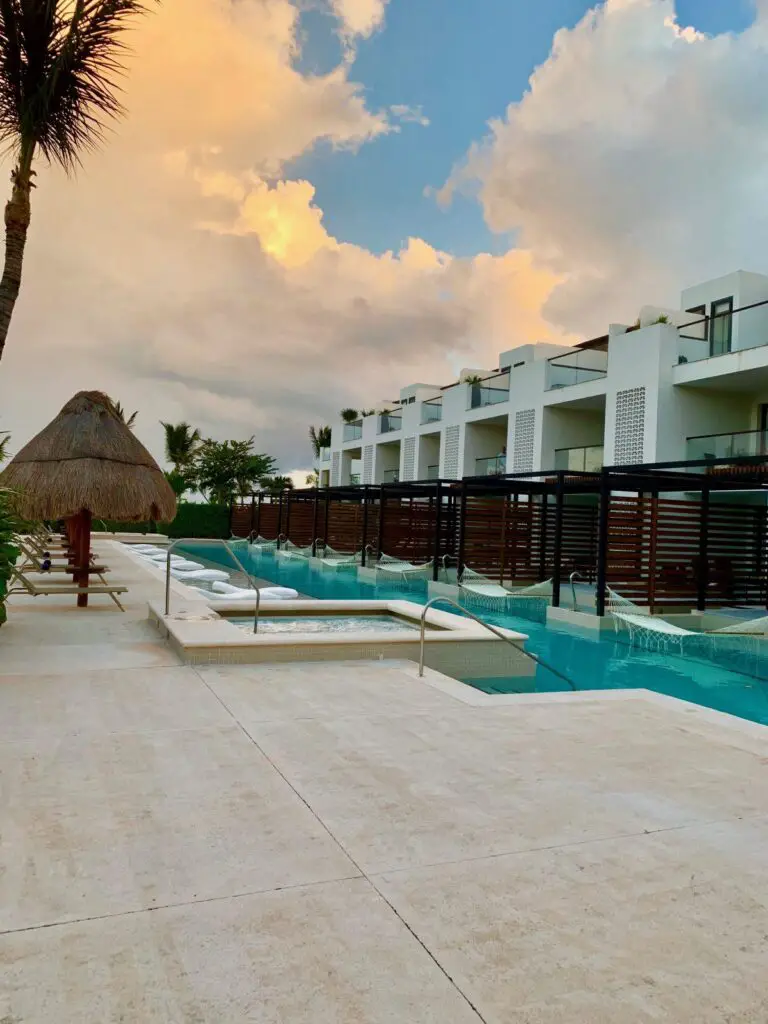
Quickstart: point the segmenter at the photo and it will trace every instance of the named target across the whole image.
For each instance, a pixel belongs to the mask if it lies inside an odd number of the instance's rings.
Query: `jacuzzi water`
[[[274,616],[259,616],[258,634],[316,634],[393,633],[418,630],[417,623],[391,615],[378,614],[366,616],[362,615]],[[253,634],[254,617],[245,618],[227,618],[233,623],[248,633]]]
[[[643,688],[730,713],[749,720],[768,724],[768,642],[735,637],[717,655],[719,663],[630,647],[610,633],[602,636],[585,636],[565,626],[554,628],[525,618],[483,610],[479,613],[486,621],[528,634],[526,648],[565,674],[578,690],[625,689]],[[276,559],[272,554],[259,554],[241,545],[236,553],[251,574],[297,590],[304,595],[322,599],[384,600],[403,599],[423,604],[428,600],[426,582],[411,583],[407,588],[391,584],[378,585],[359,580],[354,572],[334,572],[311,566],[305,561]],[[466,678],[462,680],[489,693],[564,691],[566,684],[540,665],[533,678]],[[200,556],[235,571],[224,548],[210,542],[185,548],[188,557]],[[446,605],[446,611],[457,611]]]

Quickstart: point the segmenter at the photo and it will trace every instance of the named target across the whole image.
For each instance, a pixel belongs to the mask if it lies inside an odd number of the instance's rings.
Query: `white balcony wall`
[[[555,465],[555,454],[557,450],[603,445],[605,428],[605,409],[574,409],[565,407],[549,406],[543,409],[542,426],[541,469],[552,469]]]
[[[477,466],[477,461],[502,457],[506,465],[507,424],[505,416],[504,422],[491,424],[480,422],[467,423],[465,431],[464,440],[464,472],[466,476],[484,475],[483,469]]]
[[[401,444],[398,440],[384,443],[380,441],[376,444],[373,467],[373,484],[380,484],[384,482],[391,482],[391,474],[396,473],[399,477],[401,461]]]
[[[433,433],[423,433],[419,436],[417,449],[415,479],[425,480],[440,473],[441,431]],[[430,472],[431,466],[436,468]]]
[[[528,440],[521,435],[522,426],[529,423],[532,411],[534,428],[533,435],[532,470],[542,467],[542,415],[548,369],[547,360],[535,360],[513,370],[510,375],[510,399],[508,411],[507,436],[507,472],[516,472],[515,465],[525,467],[519,471],[524,472],[528,470]]]

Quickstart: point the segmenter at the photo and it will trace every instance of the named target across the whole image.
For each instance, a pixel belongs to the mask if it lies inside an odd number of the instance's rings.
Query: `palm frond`
[[[126,48],[120,37],[133,19],[149,10],[144,0],[0,0],[0,139],[19,148],[39,146],[45,156],[70,171],[78,163],[81,153],[96,146],[103,138],[107,121],[122,114],[119,80],[124,70],[122,58]]]

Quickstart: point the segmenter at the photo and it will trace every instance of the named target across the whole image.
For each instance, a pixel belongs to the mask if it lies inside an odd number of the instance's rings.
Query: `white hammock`
[[[706,635],[688,630],[651,615],[643,609],[611,588],[607,588],[608,599],[606,606],[613,620],[616,632],[619,632],[619,623],[623,624],[629,634],[630,644],[659,650],[671,644],[678,647],[681,654],[683,650],[683,642],[686,637],[694,637]]]
[[[305,560],[311,557],[313,552],[313,546],[300,547],[287,540],[283,546],[277,550],[277,555],[282,558],[291,559],[298,559]]]
[[[763,616],[749,620],[744,620],[729,626],[721,628],[713,632],[719,634],[756,635],[763,635],[768,634],[768,616]]]
[[[262,552],[274,551],[277,547],[277,539],[269,540],[259,535],[252,541],[252,547],[256,550]]]
[[[493,581],[487,577],[465,566],[459,580],[459,587],[466,600],[497,610],[509,609],[509,602],[520,600],[527,601],[536,600],[547,603],[552,597],[552,579],[525,587],[514,589],[509,589]]]
[[[323,568],[337,571],[341,570],[354,569],[362,563],[362,552],[350,553],[345,553],[337,551],[328,545],[325,545],[321,555],[319,547],[316,557]]]
[[[388,583],[399,583],[404,585],[421,580],[427,580],[431,577],[433,569],[433,560],[417,565],[408,561],[383,554],[381,554],[374,567],[377,574],[377,581],[386,579]]]

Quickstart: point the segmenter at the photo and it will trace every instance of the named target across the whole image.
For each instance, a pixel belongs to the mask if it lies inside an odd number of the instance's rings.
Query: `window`
[[[715,356],[731,352],[733,309],[733,297],[712,302],[710,309],[709,337],[710,347],[710,355]]]

